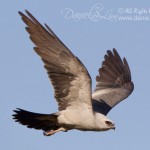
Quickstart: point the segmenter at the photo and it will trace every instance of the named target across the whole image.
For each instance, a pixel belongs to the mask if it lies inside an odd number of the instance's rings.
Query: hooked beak
[[[115,126],[113,126],[112,129],[115,130]]]

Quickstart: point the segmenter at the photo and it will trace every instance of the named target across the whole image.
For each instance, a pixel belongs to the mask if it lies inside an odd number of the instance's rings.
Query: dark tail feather
[[[40,130],[40,129],[45,131],[52,130],[57,130],[59,127],[57,123],[58,123],[57,118],[58,116],[55,114],[40,114],[31,112],[17,108],[18,109],[13,111],[17,114],[14,114],[12,115],[16,122],[18,122],[23,125],[27,126],[29,128],[33,128],[39,130]]]

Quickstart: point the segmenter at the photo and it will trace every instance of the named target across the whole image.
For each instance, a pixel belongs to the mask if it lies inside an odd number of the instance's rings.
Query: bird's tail
[[[34,128],[34,129],[46,131],[57,130],[59,127],[57,117],[59,116],[56,114],[40,114],[31,112],[17,108],[19,109],[15,110],[14,109],[15,114],[13,114],[13,120],[14,118],[16,122],[18,122],[23,125],[27,126],[29,128]]]

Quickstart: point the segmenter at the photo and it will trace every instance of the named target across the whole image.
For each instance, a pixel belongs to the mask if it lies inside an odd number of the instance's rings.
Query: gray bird
[[[59,131],[66,131],[74,129],[85,131],[105,131],[111,129],[115,129],[115,124],[109,119],[106,116],[111,109],[120,102],[129,96],[132,92],[134,88],[134,84],[131,80],[131,76],[130,69],[127,62],[125,58],[121,59],[118,53],[114,48],[113,51],[108,50],[106,55],[104,57],[104,61],[102,62],[102,66],[99,70],[99,74],[96,78],[97,83],[94,91],[92,94],[91,83],[92,83],[91,78],[87,70],[83,64],[60,40],[49,27],[45,24],[46,29],[40,24],[32,14],[27,11],[26,10],[27,16],[20,12],[19,13],[27,26],[26,29],[29,34],[32,41],[36,46],[34,49],[41,58],[44,63],[44,66],[47,71],[49,77],[54,88],[54,96],[58,103],[58,112],[50,114],[41,114],[27,111],[22,109],[18,109],[14,110],[15,114],[13,114],[15,121],[30,128],[44,131],[44,135],[49,136],[54,134]]]

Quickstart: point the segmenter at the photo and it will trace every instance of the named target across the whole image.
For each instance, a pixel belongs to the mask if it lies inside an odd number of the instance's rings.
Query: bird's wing
[[[91,99],[91,78],[86,69],[79,59],[73,55],[71,51],[63,44],[50,28],[45,24],[46,28],[43,27],[35,18],[32,14],[27,11],[26,12],[28,16],[27,16],[20,12],[19,13],[27,26],[26,29],[29,34],[30,34],[30,38],[35,45],[34,49],[36,52],[41,58],[44,63],[44,66],[46,69],[52,84],[54,88],[55,97],[57,101],[59,106],[58,110],[63,110],[70,106],[77,104],[78,105],[82,103],[86,103],[87,104],[92,108]]]
[[[107,115],[107,114],[113,107],[126,98],[131,94],[134,88],[134,85],[131,80],[131,74],[129,66],[125,58],[122,61],[118,53],[114,48],[112,53],[109,49],[104,57],[105,60],[102,62],[102,66],[99,70],[99,74],[96,78],[97,84],[95,90],[92,94],[92,103],[94,111]]]

